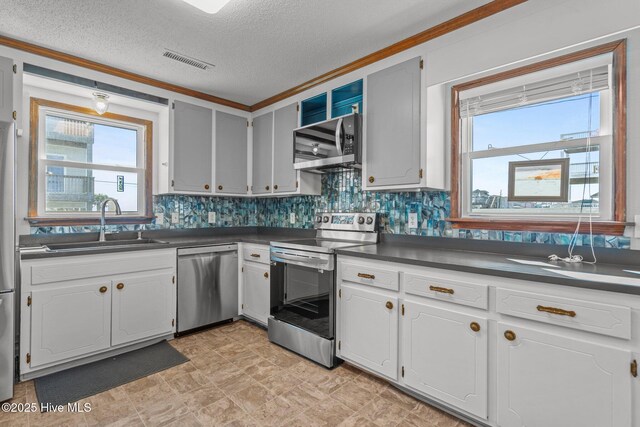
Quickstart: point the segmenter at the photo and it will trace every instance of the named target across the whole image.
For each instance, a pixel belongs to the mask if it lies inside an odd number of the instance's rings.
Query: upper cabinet
[[[4,122],[7,123],[13,121],[13,73],[13,60],[8,58],[0,57],[0,122]]]
[[[312,97],[301,102],[301,115],[300,126],[305,126],[323,121],[327,119],[327,93],[322,93],[322,94]]]
[[[212,192],[211,184],[213,173],[212,167],[213,163],[212,149],[212,110],[207,108],[178,101],[174,101],[173,106],[173,167],[172,190],[176,192],[189,192],[208,193]]]
[[[219,111],[216,111],[215,120],[215,192],[221,194],[247,194],[248,190],[247,171],[247,161],[248,121],[246,117],[239,116]]]
[[[366,86],[366,124],[365,161],[363,177],[365,189],[411,186],[420,186],[423,177],[420,127],[421,121],[420,109],[421,103],[421,59],[418,57],[379,71],[368,76]]]
[[[363,79],[359,80],[332,90],[331,99],[331,117],[333,118],[356,112],[363,114]]]
[[[272,170],[272,156],[273,124],[273,112],[268,113],[257,117],[253,119],[253,163],[252,190],[253,194],[263,194],[271,192]]]
[[[298,187],[297,172],[293,167],[293,131],[297,126],[298,122],[297,115],[297,105],[295,103],[284,107],[275,111],[274,122],[274,170],[273,187],[275,193],[282,193],[295,192]],[[308,173],[301,173],[304,177]]]

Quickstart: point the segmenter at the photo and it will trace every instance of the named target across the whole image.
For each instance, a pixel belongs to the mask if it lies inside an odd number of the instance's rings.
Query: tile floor
[[[11,414],[0,412],[0,426],[164,426],[327,426],[391,426],[460,427],[469,425],[412,398],[381,381],[346,364],[329,371],[275,345],[269,343],[265,331],[245,321],[240,321],[174,340],[170,343],[191,359],[189,362],[88,398],[79,403],[91,403],[92,411],[84,413],[33,413]],[[16,385],[14,403],[37,402],[32,381]]]

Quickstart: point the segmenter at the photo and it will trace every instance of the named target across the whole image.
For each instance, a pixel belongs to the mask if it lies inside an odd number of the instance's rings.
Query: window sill
[[[560,233],[573,233],[577,225],[577,221],[538,221],[516,220],[490,219],[462,218],[449,218],[446,220],[452,223],[453,228],[460,229],[479,229],[492,230],[515,231],[526,231]],[[604,221],[592,222],[593,234],[618,235],[622,235],[626,226],[634,224],[624,222]],[[584,234],[588,234],[590,230],[588,218],[582,221],[579,232]]]
[[[28,217],[24,218],[29,222],[31,226],[72,226],[95,225],[100,225],[100,217]],[[109,225],[118,224],[147,224],[153,221],[154,217],[126,216],[109,216],[105,218],[105,223]]]

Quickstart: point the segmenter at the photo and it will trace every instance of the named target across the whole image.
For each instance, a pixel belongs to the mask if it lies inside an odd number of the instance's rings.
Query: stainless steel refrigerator
[[[0,402],[9,399],[13,396],[15,352],[15,335],[14,322],[16,317],[15,294],[15,256],[16,252],[15,237],[15,193],[14,189],[15,151],[15,123],[0,123]]]

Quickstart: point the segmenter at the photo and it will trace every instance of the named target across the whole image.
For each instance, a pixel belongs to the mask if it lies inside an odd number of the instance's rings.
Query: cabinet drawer
[[[481,284],[447,278],[438,275],[413,273],[408,272],[403,274],[403,278],[404,288],[406,293],[425,297],[479,308],[484,309],[488,309],[488,286],[485,284]]]
[[[549,295],[497,288],[496,293],[496,309],[498,313],[567,327],[630,340],[631,326],[631,311],[629,307],[599,303],[585,300],[563,298]]]
[[[350,262],[342,262],[341,280],[343,280],[395,291],[399,291],[399,271],[391,268],[387,268],[373,267],[367,264],[362,264]]]
[[[270,264],[270,250],[269,246],[243,246],[242,256],[245,261],[249,261],[261,263],[266,264]]]

